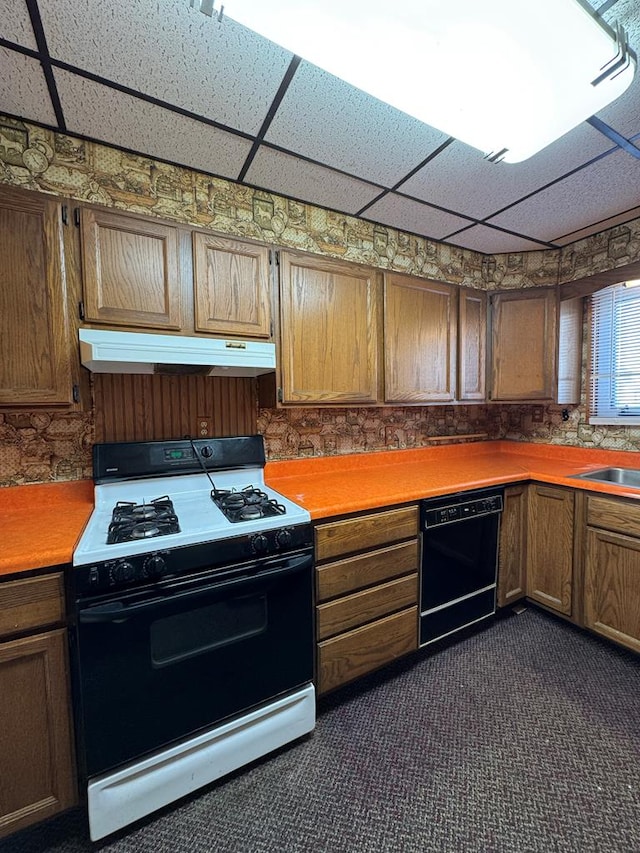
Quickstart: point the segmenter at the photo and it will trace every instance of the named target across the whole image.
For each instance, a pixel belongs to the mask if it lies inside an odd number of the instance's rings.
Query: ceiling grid
[[[486,254],[556,248],[637,217],[640,211],[640,75],[617,101],[525,162],[514,164],[490,163],[470,147],[369,96],[228,19],[221,24],[190,7],[188,0],[168,0],[163,5],[145,0],[111,0],[78,8],[77,0],[0,0],[0,112],[210,174]],[[618,21],[626,28],[632,48],[640,51],[640,0],[591,1],[606,22]]]

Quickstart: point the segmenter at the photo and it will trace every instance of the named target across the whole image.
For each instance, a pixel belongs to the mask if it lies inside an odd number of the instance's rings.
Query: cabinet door
[[[85,321],[119,326],[177,330],[181,328],[181,302],[177,229],[162,223],[108,211],[87,208],[82,210],[81,225],[84,289]]]
[[[286,403],[349,403],[360,404],[377,402],[379,393],[379,281],[375,271],[336,262],[281,253],[281,359],[282,401]]]
[[[587,533],[585,579],[585,626],[606,637],[640,653],[640,539],[589,527]]]
[[[498,606],[503,607],[525,596],[526,592],[526,546],[527,524],[527,485],[521,485],[504,488],[504,509],[501,519],[498,570]]]
[[[491,399],[509,401],[555,399],[557,338],[557,295],[554,288],[523,293],[519,292],[499,293],[491,297]]]
[[[0,405],[49,405],[72,404],[71,350],[67,310],[67,287],[63,257],[63,226],[58,203],[31,193],[2,188],[0,192]]]
[[[459,295],[458,361],[459,366],[458,387],[458,399],[464,401],[481,401],[486,399],[486,347],[487,325],[487,298],[485,292],[466,288],[461,288]]]
[[[555,487],[532,484],[529,488],[527,546],[527,593],[528,597],[564,614],[571,615],[572,604],[574,493],[570,490]]]
[[[269,255],[267,247],[252,245],[197,232],[193,236],[194,264],[195,330],[215,334],[267,339],[271,337],[271,323],[269,277]]]
[[[0,644],[0,795],[0,837],[46,818],[75,804],[76,789],[72,755],[69,692],[66,662],[66,630],[60,629],[43,634]]]
[[[437,283],[402,275],[385,274],[384,290],[385,402],[451,402],[455,397],[455,380],[457,345],[457,289],[451,285]]]

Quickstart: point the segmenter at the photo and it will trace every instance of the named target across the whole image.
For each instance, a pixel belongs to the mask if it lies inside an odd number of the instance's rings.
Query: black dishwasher
[[[421,505],[421,522],[422,538],[420,644],[424,646],[492,616],[496,608],[497,559],[500,514],[503,508],[503,488],[489,488],[422,500]]]

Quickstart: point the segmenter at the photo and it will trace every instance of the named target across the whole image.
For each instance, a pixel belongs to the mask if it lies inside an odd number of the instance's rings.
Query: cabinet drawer
[[[409,653],[417,648],[417,629],[418,619],[417,606],[400,612],[320,643],[318,647],[318,692],[323,693],[364,675],[393,660]]]
[[[64,617],[63,574],[59,573],[20,580],[10,581],[0,584],[0,637],[16,633],[62,622]]]
[[[417,536],[418,530],[418,506],[414,506],[393,510],[389,510],[373,514],[320,525],[315,529],[316,559],[320,561],[367,549],[375,548]]]
[[[417,539],[413,541],[395,545],[321,566],[316,571],[317,600],[320,602],[407,574],[418,570],[419,544]]]
[[[418,587],[418,575],[416,573],[406,577],[397,579],[353,594],[317,607],[317,635],[320,640],[348,630],[417,603]]]
[[[587,525],[598,527],[628,535],[640,536],[640,502],[629,502],[594,496],[589,496],[587,502]]]

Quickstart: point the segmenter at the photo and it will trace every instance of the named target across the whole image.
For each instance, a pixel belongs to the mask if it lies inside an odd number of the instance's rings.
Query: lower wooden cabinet
[[[634,502],[597,497],[589,497],[587,504],[587,532],[585,548],[584,607],[584,621],[586,627],[636,652],[640,652],[640,507]]]
[[[321,694],[364,675],[416,649],[418,644],[418,571],[419,563],[418,506],[377,512],[319,525],[316,529],[316,584],[317,690]]]
[[[74,805],[77,801],[70,710],[70,692],[67,661],[67,630],[60,627],[12,639],[0,640],[0,837],[40,821]],[[62,614],[60,574],[0,584],[0,636],[52,622],[59,622]]]
[[[563,614],[570,615],[572,611],[573,554],[574,544],[574,492],[570,489],[533,483],[529,487],[528,499],[527,550],[526,566],[527,582],[527,597]]]
[[[320,643],[318,649],[318,671],[319,693],[326,692],[366,674],[393,660],[409,653],[417,648],[418,607],[414,606],[400,612],[375,621],[349,632]]]
[[[527,505],[528,485],[523,484],[504,488],[504,508],[501,519],[499,546],[497,603],[499,607],[504,607],[524,597],[526,593],[526,545],[527,523]]]

